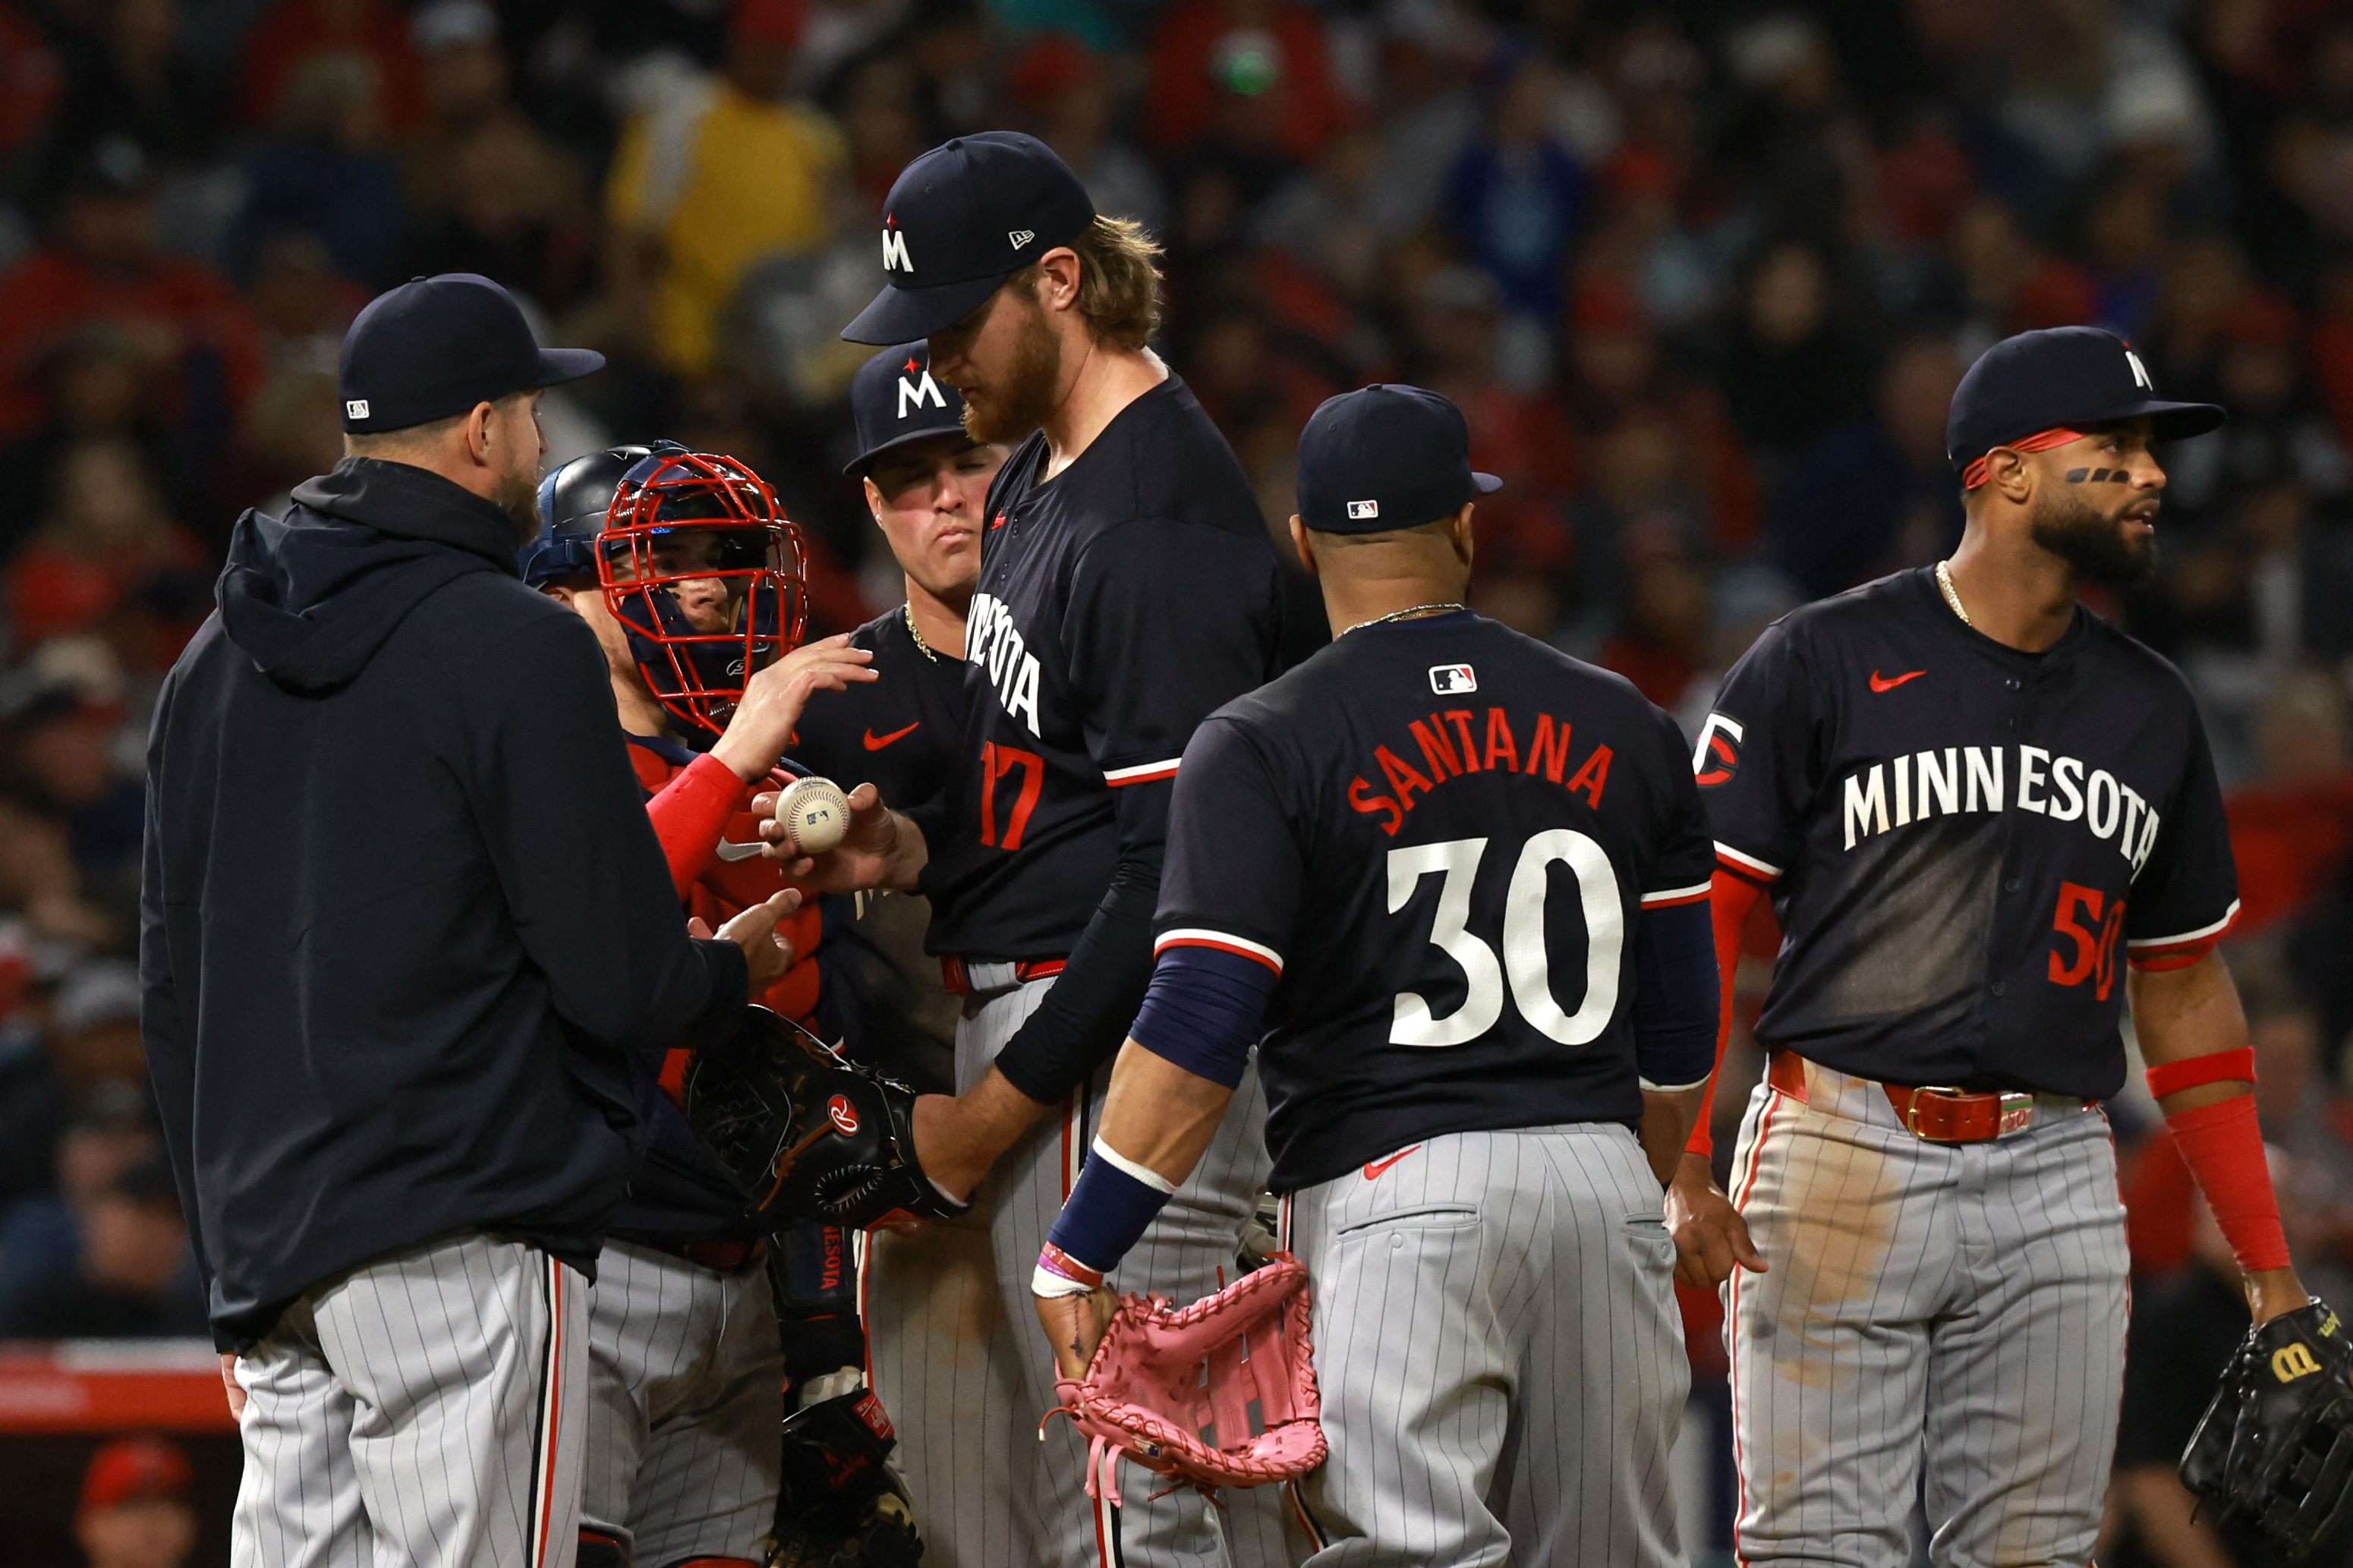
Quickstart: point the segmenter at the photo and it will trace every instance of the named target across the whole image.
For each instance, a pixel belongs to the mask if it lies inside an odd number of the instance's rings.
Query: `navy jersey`
[[[976,673],[972,724],[947,795],[955,844],[936,847],[922,885],[934,901],[934,951],[999,960],[1067,955],[1078,942],[1110,886],[1121,843],[1113,791],[1171,779],[1196,725],[1219,706],[1265,681],[1278,668],[1282,597],[1276,558],[1246,475],[1190,392],[1174,374],[1124,408],[1062,473],[1040,479],[1049,451],[1042,434],[1031,437],[1006,463],[990,489],[981,580],[968,616],[966,646]]]
[[[1296,1191],[1423,1138],[1463,1131],[1639,1119],[1642,1107],[1632,1027],[1633,929],[1641,909],[1706,899],[1715,855],[1680,731],[1629,683],[1480,616],[1463,613],[1356,628],[1281,679],[1218,710],[1190,742],[1176,785],[1155,948],[1198,944],[1251,955],[1278,970],[1257,1063],[1270,1100],[1268,1135],[1277,1190]]]
[[[2105,1099],[2123,1086],[2122,968],[2202,950],[2220,936],[2237,910],[2235,869],[2211,753],[2189,689],[2169,663],[2081,607],[2062,640],[2039,655],[2015,650],[1960,624],[1927,569],[1900,573],[1798,611],[1772,626],[1730,673],[1702,737],[1694,763],[1724,865],[1769,884],[1784,937],[1757,1037],[1846,1072],[1900,1084],[2025,1089]]]
[[[875,783],[886,803],[902,809],[938,795],[959,748],[972,697],[958,648],[928,649],[916,644],[902,605],[874,618],[851,633],[851,645],[872,653],[876,681],[851,683],[843,690],[813,693],[796,731],[792,753],[804,766],[849,790],[866,781]]]

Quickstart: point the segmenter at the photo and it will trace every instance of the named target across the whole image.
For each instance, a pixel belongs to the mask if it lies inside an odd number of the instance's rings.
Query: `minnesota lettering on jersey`
[[[1376,744],[1373,760],[1389,785],[1390,794],[1376,794],[1365,776],[1354,777],[1347,791],[1351,806],[1360,814],[1387,814],[1382,831],[1394,837],[1422,797],[1451,779],[1481,772],[1514,772],[1543,775],[1550,782],[1584,795],[1594,809],[1600,807],[1613,754],[1607,743],[1594,746],[1573,773],[1568,770],[1572,724],[1539,711],[1531,721],[1523,719],[1516,733],[1505,708],[1490,706],[1482,718],[1471,709],[1447,709],[1408,722],[1408,735],[1396,746]],[[1424,767],[1417,769],[1409,753],[1418,752]],[[1524,752],[1516,736],[1529,737]]]
[[[1040,734],[1038,707],[1040,671],[1039,660],[1030,653],[1007,604],[987,592],[975,593],[967,622],[967,658],[983,668],[1006,714],[1022,722],[1033,736]]]
[[[1841,795],[1845,849],[1852,850],[1861,839],[1927,820],[1933,816],[2018,809],[2041,814],[2056,822],[2079,822],[2099,840],[2111,841],[2137,874],[2156,846],[2161,815],[2144,796],[2104,769],[2089,769],[2081,760],[2029,745],[2013,748],[1967,746],[1903,755],[1852,773],[1842,781]],[[2015,789],[2005,791],[2005,753],[2017,753],[2007,773]]]

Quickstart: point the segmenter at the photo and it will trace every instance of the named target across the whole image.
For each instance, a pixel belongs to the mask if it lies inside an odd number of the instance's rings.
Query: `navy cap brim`
[[[1007,273],[920,288],[884,287],[864,310],[839,333],[842,341],[884,347],[918,339],[926,339],[955,325],[981,305],[1012,274]]]
[[[2224,424],[2228,416],[2223,406],[2209,404],[2146,400],[2106,418],[2126,419],[2146,416],[2151,418],[2153,439],[2159,441],[2176,441],[2209,433]]]
[[[539,350],[539,378],[533,383],[533,387],[545,387],[582,378],[604,367],[607,358],[599,352],[589,350],[557,348]]]
[[[860,477],[875,458],[887,452],[914,442],[947,436],[959,436],[970,443],[970,438],[959,426],[943,426],[914,431],[894,437],[861,453],[843,468],[842,472],[849,477]]]
[[[1482,494],[1493,493],[1504,488],[1504,480],[1499,477],[1488,473],[1473,470],[1472,478],[1477,491]]]

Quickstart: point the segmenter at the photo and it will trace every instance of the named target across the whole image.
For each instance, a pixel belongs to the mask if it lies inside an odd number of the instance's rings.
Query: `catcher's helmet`
[[[520,559],[525,583],[534,588],[567,576],[595,576],[653,694],[680,721],[712,733],[722,732],[749,676],[797,645],[806,626],[806,582],[801,539],[764,480],[738,461],[665,441],[590,454],[551,472],[541,486],[540,505],[547,524]]]

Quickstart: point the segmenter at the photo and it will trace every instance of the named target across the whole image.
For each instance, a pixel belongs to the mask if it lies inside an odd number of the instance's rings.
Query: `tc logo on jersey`
[[[1442,696],[1474,692],[1479,689],[1473,668],[1467,664],[1453,664],[1429,668],[1428,675],[1432,691]]]
[[[1743,725],[1719,713],[1711,713],[1704,724],[1694,757],[1695,782],[1704,788],[1726,784],[1736,773],[1739,762],[1737,744],[1745,738]]]
[[[860,1122],[854,1109],[844,1096],[837,1094],[830,1099],[828,1107],[828,1116],[834,1127],[844,1136],[855,1136],[859,1131]]]

